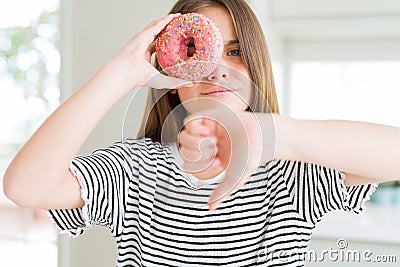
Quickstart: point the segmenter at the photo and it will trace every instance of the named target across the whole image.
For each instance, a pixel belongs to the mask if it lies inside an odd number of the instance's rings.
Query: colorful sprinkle
[[[200,14],[194,13],[188,13],[180,16],[171,21],[161,32],[158,37],[156,43],[156,57],[160,65],[167,74],[176,77],[188,80],[198,80],[209,75],[214,71],[221,59],[223,50],[223,42],[222,35],[218,27],[211,20]],[[188,52],[188,43],[184,42],[190,38],[194,38],[195,52],[190,58],[187,54]]]

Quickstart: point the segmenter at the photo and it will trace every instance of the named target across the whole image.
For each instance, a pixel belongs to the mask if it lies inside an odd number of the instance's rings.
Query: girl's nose
[[[218,64],[217,68],[208,76],[207,77],[208,80],[214,82],[219,81],[223,81],[228,79],[229,77],[229,69],[227,66],[220,64]]]

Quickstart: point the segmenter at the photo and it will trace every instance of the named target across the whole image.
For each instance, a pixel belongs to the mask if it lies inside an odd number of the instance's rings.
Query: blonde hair
[[[221,7],[226,9],[230,13],[238,39],[243,61],[250,74],[250,78],[253,82],[253,90],[252,99],[248,110],[261,113],[279,113],[279,109],[278,104],[270,58],[267,43],[260,24],[257,18],[245,0],[178,0],[169,13],[184,13],[198,12],[203,9],[211,7]],[[164,90],[151,89],[148,96],[146,110],[137,138],[149,137],[156,142],[161,142],[161,133],[163,126],[170,128],[165,130],[176,133],[182,128],[185,111],[179,112],[170,112],[177,108],[181,108],[180,101],[178,94],[172,94],[168,93]],[[155,67],[161,71],[161,68],[156,60]],[[168,124],[164,124],[168,116]]]

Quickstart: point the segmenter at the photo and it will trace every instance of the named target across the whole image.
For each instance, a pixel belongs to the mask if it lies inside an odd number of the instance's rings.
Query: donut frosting
[[[215,70],[221,59],[223,50],[223,40],[221,32],[214,22],[203,15],[195,13],[187,13],[173,19],[159,34],[156,41],[156,58],[162,68],[168,75],[187,80],[198,80],[209,75]],[[189,51],[189,44],[192,43],[194,51]]]

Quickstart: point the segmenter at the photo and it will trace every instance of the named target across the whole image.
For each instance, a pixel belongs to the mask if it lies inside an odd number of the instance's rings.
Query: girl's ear
[[[169,93],[174,94],[178,93],[177,92],[177,90],[175,89],[173,89],[169,91]]]

